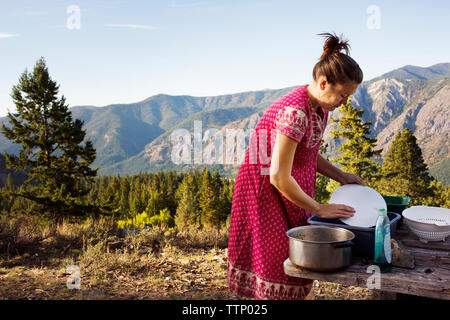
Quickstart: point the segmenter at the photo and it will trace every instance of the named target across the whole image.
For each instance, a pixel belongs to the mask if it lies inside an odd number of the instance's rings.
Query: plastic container
[[[352,254],[358,256],[373,259],[374,255],[375,235],[375,226],[369,228],[359,227],[347,225],[339,219],[326,219],[320,218],[314,215],[307,219],[308,224],[317,225],[321,225],[344,228],[351,231],[356,235],[353,241],[355,245],[352,249]],[[401,217],[400,214],[393,212],[388,212],[387,214],[390,221],[390,230],[391,238],[394,238],[396,234],[397,224]]]
[[[395,196],[387,196],[383,195],[383,197],[387,205],[387,211],[390,212],[394,212],[399,214],[402,215],[403,210],[404,210],[408,207],[409,207],[411,199],[409,197]],[[397,225],[397,228],[401,226],[402,224],[402,220],[404,219],[400,219]]]
[[[407,208],[410,204],[410,200],[412,200],[408,197],[396,196],[387,196],[383,195],[383,197],[386,202],[388,208],[387,212],[393,212],[401,214],[403,210]]]

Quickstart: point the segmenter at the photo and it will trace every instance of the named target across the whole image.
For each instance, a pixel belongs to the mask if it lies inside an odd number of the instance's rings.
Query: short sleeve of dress
[[[306,113],[301,109],[297,106],[283,106],[278,112],[275,121],[275,127],[278,132],[298,142],[300,142],[304,135],[308,124],[308,119]]]

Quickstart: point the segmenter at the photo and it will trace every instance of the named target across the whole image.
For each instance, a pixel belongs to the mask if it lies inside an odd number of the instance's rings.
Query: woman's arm
[[[320,204],[303,191],[291,174],[293,161],[295,155],[295,151],[298,143],[294,140],[282,134],[277,134],[272,154],[270,172],[270,182],[289,200],[298,206],[303,208],[321,217],[328,218],[336,218],[340,217],[345,218],[351,217],[354,213],[354,209],[346,205],[334,204]]]
[[[289,200],[299,206],[311,212],[316,213],[319,209],[319,204],[302,190],[291,174],[293,161],[296,149],[298,144],[295,140],[291,139],[286,136],[278,133],[275,142],[271,160],[270,175],[270,182]]]
[[[335,166],[325,159],[319,154],[318,156],[317,163],[317,170],[319,173],[336,181],[342,183],[342,180],[344,173],[342,170]]]
[[[364,186],[366,186],[365,182],[358,176],[350,173],[345,172],[333,165],[319,154],[317,161],[317,171],[322,174],[344,185],[354,183]]]

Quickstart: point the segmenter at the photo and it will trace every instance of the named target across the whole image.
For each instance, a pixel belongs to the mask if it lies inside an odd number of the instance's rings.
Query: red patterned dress
[[[237,294],[257,299],[304,299],[311,290],[312,280],[287,276],[283,269],[283,263],[288,257],[288,239],[285,232],[291,228],[307,224],[307,220],[311,213],[293,203],[283,196],[270,182],[269,172],[271,152],[278,132],[298,141],[291,174],[305,193],[312,197],[314,194],[318,152],[328,118],[328,112],[320,107],[318,113],[312,110],[307,90],[307,84],[294,89],[271,105],[259,121],[251,137],[251,141],[244,160],[240,167],[236,181],[233,195],[229,236],[227,274],[229,288]]]

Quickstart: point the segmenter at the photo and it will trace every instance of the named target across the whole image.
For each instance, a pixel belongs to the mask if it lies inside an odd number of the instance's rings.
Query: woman
[[[307,219],[313,214],[323,218],[347,218],[354,214],[354,208],[338,204],[319,204],[313,199],[315,185],[316,171],[343,184],[355,183],[365,185],[364,181],[358,176],[341,171],[318,154],[321,141],[327,122],[329,112],[347,102],[349,96],[353,94],[363,79],[363,74],[358,64],[348,55],[349,49],[348,41],[344,41],[335,35],[325,33],[324,52],[313,69],[313,83],[295,88],[270,106],[258,123],[252,136],[250,147],[240,168],[237,176],[233,195],[229,235],[227,275],[229,288],[237,294],[257,299],[304,299],[311,290],[312,280],[291,277],[284,274],[283,263],[288,256],[288,240],[286,233],[287,229],[307,224]],[[269,162],[264,159],[264,154],[272,156]]]

